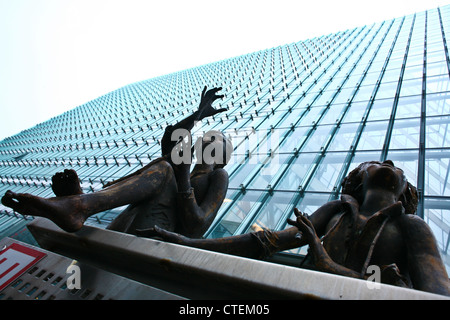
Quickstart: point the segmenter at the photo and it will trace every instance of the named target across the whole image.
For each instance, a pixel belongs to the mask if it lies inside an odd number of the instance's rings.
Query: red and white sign
[[[17,243],[14,243],[9,246],[0,252],[0,291],[2,290],[40,260],[46,256],[46,254],[31,248],[21,245]]]

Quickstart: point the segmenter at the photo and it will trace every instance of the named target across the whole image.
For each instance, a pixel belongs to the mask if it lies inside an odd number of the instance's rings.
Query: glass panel
[[[427,43],[428,47],[430,47],[427,53],[427,62],[430,63],[442,61],[446,60],[443,46],[443,42],[441,40],[441,36],[437,35],[439,39],[435,42],[433,43],[432,37],[429,42],[429,43]],[[433,51],[437,49],[439,51]],[[428,42],[428,38],[427,41]]]
[[[450,196],[450,185],[449,181],[450,161],[450,151],[444,151],[426,150],[425,171],[425,195],[442,196]]]
[[[445,61],[440,61],[442,62],[432,63],[428,63],[426,73],[427,76],[430,77],[440,75],[448,74],[448,70],[447,65]]]
[[[229,188],[239,188],[241,184],[243,184],[246,179],[248,179],[248,177],[253,175],[255,170],[259,170],[261,166],[261,164],[254,160],[256,158],[252,157],[251,157],[245,161],[235,172],[232,176],[229,183]]]
[[[373,122],[368,122],[365,127],[363,131],[359,142],[357,146],[356,145],[357,150],[361,150],[382,149],[384,143],[386,131],[388,125],[388,121],[377,121]]]
[[[322,125],[324,126],[319,126],[312,132],[310,137],[307,142],[306,146],[301,150],[305,152],[320,151],[324,144],[324,143],[329,136],[331,130],[333,126],[329,125]]]
[[[424,207],[425,207],[424,214],[424,218],[425,222],[429,225],[436,239],[442,259],[446,267],[448,273],[450,274],[449,238],[450,226],[450,201],[446,200],[438,200],[432,198],[428,199],[426,197]]]
[[[420,96],[416,96],[400,97],[399,99],[396,112],[396,118],[416,117],[420,117],[421,109],[421,96],[419,95]]]
[[[303,179],[307,172],[311,164],[314,160],[317,154],[307,153],[300,153],[298,157],[291,165],[279,183],[276,187],[276,189],[281,190],[294,190],[292,191],[298,190],[298,188],[301,184]]]
[[[361,121],[367,107],[368,103],[369,102],[365,101],[363,102],[352,102],[350,108],[347,112],[344,119],[343,118],[344,122],[359,122]]]
[[[397,82],[389,82],[385,83],[381,83],[376,95],[376,99],[393,98],[395,95],[398,84]]]
[[[400,68],[396,69],[391,69],[386,70],[383,76],[383,81],[386,82],[395,82],[399,80],[400,72]]]
[[[406,67],[414,66],[418,65],[422,65],[423,63],[423,52],[419,52],[421,53],[413,54],[409,54],[407,60]]]
[[[416,118],[414,119],[400,120],[396,120],[394,123],[392,134],[389,147],[391,149],[414,148],[418,148],[419,146],[420,119]]]
[[[341,124],[337,132],[333,138],[333,140],[327,150],[329,151],[344,151],[349,150],[352,143],[359,127],[359,123],[351,123],[347,124]]]
[[[419,65],[415,66],[407,67],[405,70],[403,79],[405,80],[417,78],[422,78],[423,76],[423,67],[422,65]]]
[[[314,191],[329,192],[333,191],[333,189],[337,181],[336,180],[338,177],[345,159],[347,153],[340,153],[328,152],[317,169],[315,174],[309,185],[306,190],[309,191]]]
[[[223,218],[217,226],[211,232],[209,237],[224,237],[233,235],[239,226],[253,208],[261,203],[261,199],[262,191],[247,191],[241,198],[235,201],[232,205],[227,211]]]
[[[337,122],[340,118],[346,106],[346,104],[332,104],[329,109],[324,116],[321,122],[322,126],[324,124],[333,124]]]
[[[427,112],[427,116],[437,115],[441,115],[450,114],[450,93],[439,93],[437,94],[428,94],[426,97]]]
[[[309,215],[313,214],[315,211],[328,202],[330,195],[331,194],[324,193],[320,193],[306,192],[304,198],[299,201],[294,207],[295,207],[300,211],[303,213],[307,213]],[[295,216],[293,212],[292,215],[288,218],[295,220]]]
[[[422,90],[422,78],[418,78],[418,79],[407,80],[403,80],[401,87],[400,94],[400,96],[410,96],[417,95],[421,94]]]
[[[445,92],[450,90],[450,82],[448,74],[444,75],[431,77],[427,77],[426,82],[426,93],[428,94],[430,93]]]
[[[348,101],[352,96],[355,89],[354,87],[350,87],[350,88],[342,88],[338,95],[333,102],[333,106],[335,104],[344,103]]]
[[[376,99],[373,103],[370,114],[369,113],[368,121],[379,120],[385,120],[389,119],[391,114],[394,101],[394,100],[395,99],[392,98],[388,99]]]
[[[450,147],[450,136],[449,132],[450,116],[444,116],[440,117],[428,117],[426,120],[426,148],[445,148]]]
[[[301,118],[303,113],[305,112],[305,108],[298,105],[297,107],[287,114],[287,115],[282,121],[279,125],[279,127],[290,127],[294,124]]]
[[[271,230],[274,230],[278,224],[283,223],[280,219],[285,216],[285,213],[293,210],[291,201],[295,197],[296,193],[290,192],[280,192],[274,191],[273,195],[269,198],[261,209],[261,213],[260,214],[254,223],[247,232],[251,232],[257,230],[258,227],[263,228],[267,228]]]
[[[368,85],[366,86],[364,85],[359,88],[359,89],[353,100],[353,102],[364,101],[369,101],[372,96],[373,91],[374,89],[374,85]]]
[[[283,152],[291,152],[296,148],[298,149],[302,144],[306,138],[306,134],[309,129],[308,127],[298,127],[285,138],[283,138],[283,142],[278,150],[278,152],[282,153]]]
[[[308,126],[315,122],[316,122],[319,117],[319,113],[320,114],[323,112],[324,108],[323,106],[315,106],[317,107],[312,107],[310,110],[301,121],[299,125],[304,126]]]
[[[289,155],[283,154],[274,154],[274,157],[267,158],[269,159],[261,168],[246,188],[253,189],[261,189],[266,188],[270,185],[272,185],[277,178],[280,173],[286,168],[288,161],[294,155],[288,154]]]

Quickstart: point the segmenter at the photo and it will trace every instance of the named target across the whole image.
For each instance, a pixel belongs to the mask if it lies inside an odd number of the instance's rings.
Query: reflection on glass
[[[328,151],[348,151],[350,148],[358,129],[359,125],[358,123],[352,123],[348,124],[341,124],[332,141],[327,150]]]
[[[277,225],[280,223],[280,219],[293,210],[292,203],[291,203],[296,194],[292,192],[279,192],[275,191],[268,199],[262,207],[259,214],[256,219],[251,225],[247,232],[257,231],[261,228],[266,228],[271,230],[275,230]]]
[[[448,261],[450,257],[449,253],[450,241],[449,235],[450,231],[448,227],[450,224],[450,204],[448,200],[436,200],[431,198],[425,200],[425,207],[424,218],[425,220],[432,230],[437,242],[443,261]],[[448,263],[445,264],[448,273],[450,273],[450,267]]]
[[[281,179],[278,185],[277,184],[277,189],[282,190],[290,190],[294,191],[298,189],[309,168],[311,164],[314,160],[317,154],[309,153],[300,153],[294,161]]]
[[[426,167],[425,191],[427,195],[440,196],[450,196],[449,172],[450,170],[450,151],[444,151],[428,150],[426,153],[426,159],[425,163]]]
[[[382,149],[384,143],[388,121],[375,121],[373,122],[368,122],[364,128],[363,132],[362,132],[360,140],[357,146],[356,145],[357,150],[375,150]]]
[[[446,148],[450,147],[450,136],[449,132],[450,116],[444,116],[440,117],[428,117],[426,121],[426,148]]]
[[[417,95],[415,96],[399,97],[396,113],[396,119],[403,118],[416,117],[420,117],[421,107],[421,95]]]
[[[306,186],[306,190],[309,191],[329,192],[333,191],[333,188],[337,182],[338,177],[344,162],[347,153],[340,153],[328,152],[318,167],[313,177],[308,186]]]
[[[415,119],[398,120],[394,122],[389,148],[391,149],[414,148],[418,148],[419,146],[420,118],[413,118]]]
[[[441,92],[443,93],[431,94],[427,94],[426,98],[427,108],[427,116],[440,115],[450,114],[450,92]]]
[[[261,204],[261,197],[262,191],[248,191],[233,203],[221,220],[219,224],[212,230],[209,237],[223,237],[233,235],[238,228],[242,222],[252,210],[256,207]]]

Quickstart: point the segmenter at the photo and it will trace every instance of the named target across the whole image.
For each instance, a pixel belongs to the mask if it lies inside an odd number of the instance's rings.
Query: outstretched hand
[[[216,93],[222,89],[222,87],[216,88],[211,89],[207,91],[206,92],[207,88],[206,85],[203,90],[201,95],[201,99],[198,111],[199,114],[198,117],[200,120],[206,117],[215,115],[216,114],[223,112],[227,110],[226,108],[216,109],[213,108],[212,105],[213,102],[218,99],[222,99],[225,95],[216,95]]]
[[[294,208],[294,213],[296,217],[296,221],[287,218],[287,223],[298,228],[301,238],[305,238],[309,247],[308,251],[312,254],[315,264],[318,269],[323,271],[330,270],[329,266],[336,265],[329,256],[322,245],[321,241],[317,235],[314,227],[312,223],[306,214],[302,213],[296,208]]]
[[[308,242],[309,243],[317,238],[317,236],[313,225],[306,215],[301,212],[296,208],[294,208],[294,213],[296,217],[296,221],[289,219],[287,219],[287,223],[298,228],[299,232],[300,232],[302,237],[304,236]]]

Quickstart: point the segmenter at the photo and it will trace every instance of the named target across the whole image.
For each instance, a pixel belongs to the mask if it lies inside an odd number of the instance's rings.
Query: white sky
[[[121,0],[0,0],[0,139],[10,136],[130,83],[245,54],[381,21],[450,4],[450,1],[417,0],[339,0],[312,1],[270,0],[185,1]]]

